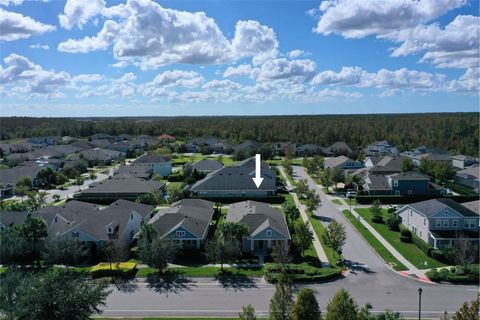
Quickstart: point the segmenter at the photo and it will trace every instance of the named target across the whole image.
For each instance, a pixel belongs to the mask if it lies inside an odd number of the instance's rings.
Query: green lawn
[[[311,212],[307,211],[307,214],[309,218],[309,220],[317,236],[318,237],[325,252],[330,265],[335,266],[336,264],[337,258],[335,258],[335,254],[333,250],[329,247],[323,244],[322,237],[325,231],[325,227],[323,225],[320,220],[319,220],[314,216],[311,215]]]
[[[344,204],[350,205],[350,202],[352,206],[355,205],[356,205],[356,199],[354,198],[350,198],[352,199],[344,199],[342,200],[346,203]]]
[[[390,253],[380,242],[377,238],[376,238],[354,217],[350,211],[345,209],[342,212],[344,215],[355,228],[377,253],[384,261],[391,264],[395,270],[400,271],[407,270],[407,268]]]
[[[385,224],[372,223],[371,218],[371,213],[369,208],[363,208],[359,209],[354,209],[378,232],[406,259],[419,269],[436,268],[446,266],[446,264],[440,262],[428,256],[413,243],[405,243],[400,241],[400,232],[390,230]],[[387,211],[382,208],[382,214],[385,221],[387,216]],[[428,262],[425,266],[424,262]]]
[[[338,205],[342,205],[342,203],[340,199],[335,199],[331,200],[332,202],[333,203]]]
[[[203,155],[199,153],[196,153],[196,154],[189,156],[184,155],[180,154],[176,154],[172,155],[172,164],[175,165],[182,165],[186,163],[187,162],[196,162],[205,159],[212,159],[219,160],[220,156],[211,156]],[[234,160],[231,157],[223,156],[220,159],[223,164],[229,166],[235,164]]]
[[[232,320],[236,320],[240,318],[224,318],[198,317],[191,318],[177,317],[163,317],[157,318],[159,317],[151,318],[110,318],[96,317],[92,319],[113,320],[181,320]],[[257,317],[258,320],[269,319],[267,318],[259,318]]]
[[[176,268],[169,268],[168,270],[176,272],[182,276],[191,277],[213,277],[219,274],[221,269],[220,267],[180,267]],[[260,277],[264,274],[263,267],[248,268],[236,267],[225,267],[224,270],[229,272],[227,273],[232,276],[255,277]],[[155,268],[148,267],[139,269],[136,276],[139,277],[145,277],[157,271]]]

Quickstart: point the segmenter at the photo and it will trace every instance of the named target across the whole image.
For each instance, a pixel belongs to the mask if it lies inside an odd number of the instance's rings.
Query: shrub
[[[387,211],[387,213],[393,213],[397,210],[394,208],[388,208]]]
[[[373,221],[371,222],[378,223],[384,223],[383,217],[380,215],[374,215],[371,220]]]
[[[398,218],[394,212],[390,212],[386,221],[386,225],[388,226],[390,230],[395,231],[399,231],[399,228],[400,222]]]
[[[402,228],[400,232],[400,240],[403,242],[408,243],[412,243],[412,234],[410,230],[403,228]]]
[[[136,268],[137,264],[134,262],[122,262],[118,264],[114,263],[111,264],[107,262],[102,262],[94,266],[90,271],[92,278],[109,277],[133,277],[136,273],[137,269]]]
[[[317,282],[335,278],[339,276],[341,269],[333,268],[318,268],[305,264],[286,264],[285,267],[285,271],[294,282]],[[277,264],[266,264],[264,271],[265,279],[270,282],[273,283],[277,282],[281,275],[281,265]]]
[[[433,249],[433,247],[427,243],[417,236],[416,235],[412,235],[412,240],[413,244],[417,247],[423,252],[428,255],[431,256],[431,254],[430,254]]]
[[[438,271],[437,269],[433,269],[427,272],[426,275],[430,280],[437,282],[446,282],[466,284],[478,284],[479,280],[479,264],[475,265],[470,265],[467,271],[460,266],[449,269],[445,268]]]

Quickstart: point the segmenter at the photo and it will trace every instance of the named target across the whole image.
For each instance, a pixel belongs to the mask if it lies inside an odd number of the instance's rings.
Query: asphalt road
[[[266,315],[270,299],[274,291],[274,286],[267,284],[259,284],[251,282],[240,284],[199,283],[191,282],[187,279],[180,279],[177,284],[160,285],[143,282],[133,284],[127,288],[112,287],[112,292],[109,296],[102,316],[202,316],[236,316],[243,305],[252,304],[256,310],[258,315]],[[360,305],[371,303],[374,311],[383,311],[389,309],[400,311],[406,316],[413,317],[418,314],[418,293],[419,283],[413,280],[402,277],[394,273],[387,276],[382,274],[358,272],[343,279],[327,283],[307,286],[315,290],[321,309],[325,310],[327,303],[338,290],[343,287],[349,291]],[[474,299],[478,288],[471,286],[447,286],[432,284],[422,284],[423,291],[422,298],[422,317],[439,318],[445,311],[454,312],[465,301]]]
[[[348,239],[343,251],[344,258],[354,264],[367,265],[367,269],[363,268],[353,269],[346,278],[322,284],[307,285],[315,290],[321,309],[324,310],[328,302],[341,287],[347,289],[361,306],[369,302],[375,311],[383,311],[389,309],[401,312],[408,317],[418,317],[418,288],[422,287],[422,317],[439,318],[445,310],[452,314],[462,303],[474,299],[479,291],[478,286],[457,286],[421,283],[415,280],[404,277],[390,270],[352,227],[345,221],[343,216],[309,178],[309,186],[321,196],[322,204],[316,214],[327,223],[332,217],[345,225]],[[274,291],[274,286],[249,280],[238,283],[225,283],[203,280],[199,283],[191,279],[178,278],[167,283],[145,282],[138,282],[126,286],[112,287],[103,315],[108,316],[236,316],[243,305],[252,304],[259,315],[267,315],[269,301]],[[295,167],[294,174],[299,178],[307,178],[305,171],[301,168]]]

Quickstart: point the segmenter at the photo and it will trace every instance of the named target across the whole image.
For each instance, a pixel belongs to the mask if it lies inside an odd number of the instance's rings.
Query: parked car
[[[347,191],[346,196],[348,198],[355,198],[357,196],[357,192],[353,190],[349,191],[351,190]]]
[[[388,206],[387,204],[387,209],[391,209],[398,210],[398,205],[390,204]]]

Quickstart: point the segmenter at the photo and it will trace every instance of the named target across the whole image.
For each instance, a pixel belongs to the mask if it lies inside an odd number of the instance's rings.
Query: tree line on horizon
[[[157,136],[166,133],[184,139],[189,139],[204,136],[213,136],[234,143],[241,143],[248,139],[267,143],[284,141],[304,144],[311,143],[326,147],[338,141],[344,141],[353,148],[362,148],[377,140],[387,140],[397,145],[402,152],[423,145],[437,147],[457,153],[475,156],[479,156],[479,113],[428,113],[430,114],[347,115],[260,116],[149,117],[103,118],[54,118],[4,117],[0,118],[0,140],[47,136],[58,136],[87,137],[97,133],[138,135],[143,134]]]

